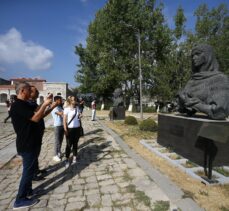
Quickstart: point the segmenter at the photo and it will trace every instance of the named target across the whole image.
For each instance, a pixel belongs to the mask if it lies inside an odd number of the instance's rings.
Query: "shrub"
[[[152,113],[156,112],[156,111],[155,107],[150,106],[152,107],[144,106],[143,107],[143,112],[148,113]]]
[[[127,116],[125,119],[124,123],[128,125],[137,125],[138,124],[137,119],[133,116]]]
[[[145,119],[147,120],[143,120],[139,125],[140,130],[146,131],[150,131],[154,132],[157,131],[157,123],[152,119]]]

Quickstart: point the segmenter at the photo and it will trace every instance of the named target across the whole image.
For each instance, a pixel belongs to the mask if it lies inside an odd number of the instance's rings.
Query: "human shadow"
[[[101,129],[95,129],[97,130],[93,130],[86,133],[83,135],[85,136],[98,133],[104,131]]]
[[[64,167],[64,163],[63,161],[58,163],[57,163],[53,165],[50,165],[43,169],[47,171],[47,172],[42,174],[43,177],[47,177],[50,173],[51,174],[56,171]],[[79,145],[78,150],[79,150],[85,147],[90,144],[96,142],[103,141],[106,139],[102,137],[95,137],[90,139],[89,139],[85,142]]]
[[[80,144],[78,148],[80,149],[90,144],[91,143],[96,142],[103,141],[106,139],[102,137],[95,137],[90,139],[89,139],[85,142],[81,144]]]
[[[46,170],[46,173],[43,173],[42,176],[45,177],[46,177],[50,174],[60,169],[64,166],[64,162],[60,162],[53,165],[50,165],[43,169]]]
[[[62,172],[47,180],[35,188],[34,191],[37,194],[33,197],[35,198],[39,198],[44,195],[45,195],[56,188],[61,185],[65,182],[71,179],[76,175],[78,174],[84,169],[92,163],[101,160],[105,156],[111,153],[110,149],[105,151],[106,148],[110,146],[111,142],[107,142],[99,145],[96,144],[90,145],[81,149],[78,154],[79,161],[77,163],[72,165],[68,168],[67,168]],[[56,165],[57,169],[64,166],[64,162],[60,162],[59,165],[60,166]],[[103,156],[99,155],[103,153]]]

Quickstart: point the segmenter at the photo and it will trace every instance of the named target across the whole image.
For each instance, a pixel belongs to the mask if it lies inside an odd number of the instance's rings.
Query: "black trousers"
[[[41,131],[40,141],[40,145],[38,146],[36,150],[37,156],[34,164],[35,166],[34,165],[35,171],[35,175],[33,176],[36,176],[39,171],[39,157],[41,150],[42,145],[42,141],[44,133],[44,129],[43,131]]]
[[[68,128],[68,136],[66,138],[67,142],[65,154],[66,154],[66,158],[68,159],[70,155],[72,149],[73,153],[73,156],[77,156],[78,144],[78,143],[80,136],[80,127],[77,128]]]

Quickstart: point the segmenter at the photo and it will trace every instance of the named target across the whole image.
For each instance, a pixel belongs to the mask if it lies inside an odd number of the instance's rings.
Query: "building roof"
[[[9,90],[7,89],[11,90],[15,90],[15,85],[0,85],[0,90],[7,90],[5,89]]]
[[[11,81],[20,82],[25,82],[23,81],[30,82],[45,82],[47,81],[43,79],[33,78],[13,78],[9,80]]]

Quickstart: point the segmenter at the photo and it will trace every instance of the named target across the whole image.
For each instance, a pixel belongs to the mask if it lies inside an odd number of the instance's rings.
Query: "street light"
[[[133,25],[125,23],[126,22],[121,21],[121,23],[133,29],[137,32],[138,44],[138,50],[139,66],[139,78],[140,94],[140,118],[143,119],[143,115],[142,100],[142,76],[141,61],[141,37],[140,37],[141,35],[140,30],[134,27]]]

